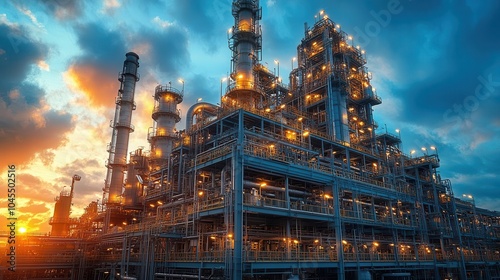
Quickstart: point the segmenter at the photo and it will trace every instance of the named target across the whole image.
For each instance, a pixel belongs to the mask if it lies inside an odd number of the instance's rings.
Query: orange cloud
[[[93,106],[105,106],[107,107],[113,104],[119,88],[119,83],[117,79],[118,73],[112,75],[104,70],[88,64],[72,64],[66,73],[67,77],[72,85],[78,90],[85,94]]]
[[[49,207],[46,206],[45,203],[39,203],[32,201],[30,201],[29,204],[18,208],[19,210],[20,211],[27,214],[28,213],[44,213],[49,211],[50,210]]]
[[[22,169],[18,167],[17,172],[17,184],[16,189],[17,197],[26,200],[31,201],[35,201],[38,203],[53,203],[54,201],[55,194],[60,191],[59,187],[42,180],[38,177],[30,174],[24,173],[21,171]]]
[[[44,126],[40,127],[40,118],[33,119],[30,115],[24,117],[26,121],[24,127],[6,127],[0,129],[0,149],[2,152],[0,159],[0,170],[4,170],[7,165],[20,165],[25,163],[34,157],[36,153],[41,152],[47,149],[58,147],[66,141],[66,134],[72,127],[69,116],[65,114],[59,114],[55,112],[49,112],[44,115]],[[0,112],[0,116],[5,115]]]

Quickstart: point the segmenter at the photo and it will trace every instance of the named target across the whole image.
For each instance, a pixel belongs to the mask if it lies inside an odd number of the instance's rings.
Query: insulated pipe
[[[276,186],[265,185],[265,189],[283,192],[285,191],[285,188],[275,187]],[[245,186],[256,187],[261,187],[261,184],[254,182],[246,180],[244,180],[244,184]],[[290,189],[289,188],[289,193],[292,193],[302,195],[311,195],[311,193],[301,191]]]
[[[201,277],[197,275],[181,274],[175,274],[159,273],[155,273],[155,276],[168,277],[179,278],[196,279],[209,279],[209,278],[202,276]]]
[[[227,164],[222,170],[221,173],[221,185],[220,194],[223,195],[224,195],[225,191],[225,186],[226,174],[228,171],[229,169]]]
[[[199,109],[204,109],[208,110],[211,114],[215,116],[217,115],[217,110],[220,108],[216,105],[215,105],[205,102],[199,102],[190,107],[187,112],[186,117],[186,131],[190,131],[193,124],[193,120],[195,112]]]
[[[187,198],[189,199],[175,201],[170,203],[161,205],[162,206],[157,207],[157,217],[159,214],[161,209],[168,208],[182,204],[188,203],[189,202],[193,200],[193,198]]]

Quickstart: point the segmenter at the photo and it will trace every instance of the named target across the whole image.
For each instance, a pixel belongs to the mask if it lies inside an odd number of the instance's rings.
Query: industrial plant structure
[[[436,151],[420,156],[403,154],[400,136],[386,132],[378,134],[372,107],[382,103],[371,84],[363,51],[351,45],[347,35],[325,14],[310,27],[306,26],[304,36],[297,48],[297,65],[289,75],[289,85],[283,84],[278,74],[261,64],[261,10],[258,0],[235,0],[231,6],[235,22],[230,34],[229,47],[232,53],[230,79],[219,106],[203,102],[196,103],[187,112],[185,130],[175,130],[181,118],[177,105],[183,101],[184,87],[180,90],[168,84],[154,88],[153,126],[147,133],[151,148],[128,151],[128,136],[135,129],[131,123],[139,58],[136,53],[127,53],[120,80],[112,131],[102,205],[92,201],[77,223],[55,210],[52,236],[31,236],[19,252],[17,273],[28,279],[44,279],[56,274],[61,279],[450,279],[491,279],[500,277],[500,213],[479,208],[469,199],[455,196],[450,181],[439,176],[440,161]],[[7,273],[3,271],[4,279],[15,279]]]

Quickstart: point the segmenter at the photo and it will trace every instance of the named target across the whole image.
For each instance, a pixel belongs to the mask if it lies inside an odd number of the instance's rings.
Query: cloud
[[[33,214],[38,213],[44,213],[49,211],[50,209],[44,204],[46,203],[40,203],[37,199],[37,201],[30,200],[30,202],[24,206],[18,208],[19,211],[23,213],[29,213]]]
[[[81,49],[83,54],[75,59],[77,63],[87,62],[91,62],[104,69],[109,70],[115,70],[117,66],[115,65],[120,65],[123,60],[123,56],[118,56],[115,54],[121,54],[125,55],[127,49],[127,45],[122,30],[116,29],[108,29],[102,24],[98,22],[93,22],[89,23],[76,25],[74,29],[77,37],[77,42]]]
[[[463,3],[448,4],[443,2],[432,5],[427,2],[413,2],[405,5],[399,15],[393,15],[391,20],[377,36],[373,37],[368,48],[382,57],[388,58],[395,69],[399,69],[392,78],[397,88],[397,95],[401,95],[407,102],[405,109],[406,114],[401,117],[406,121],[416,121],[425,124],[443,123],[443,112],[457,104],[461,104],[467,96],[473,94],[476,87],[479,83],[477,78],[498,61],[498,55],[492,46],[500,39],[490,35],[495,30],[491,27],[500,24],[497,13],[499,4],[491,2],[483,8],[492,12],[483,13],[477,22],[471,21],[471,10]],[[373,67],[372,71],[377,72]]]
[[[158,16],[157,16],[152,19],[152,22],[156,24],[160,27],[162,28],[166,28],[174,24],[173,22],[168,22],[170,21],[163,20]]]
[[[80,24],[75,27],[75,31],[78,39],[78,43],[82,51],[82,54],[74,58],[69,66],[65,75],[66,81],[72,89],[83,93],[94,107],[106,106],[113,107],[115,97],[119,88],[118,73],[122,66],[127,47],[123,38],[119,30],[109,30],[104,28],[101,24],[96,23]]]
[[[81,16],[83,12],[85,1],[73,0],[44,0],[40,2],[48,13],[52,15],[57,19],[63,21],[74,20]]]
[[[104,106],[112,108],[119,85],[117,78],[125,57],[125,53],[131,49],[137,52],[141,66],[147,64],[147,68],[139,68],[139,72],[145,79],[149,75],[167,76],[171,79],[176,79],[189,63],[188,38],[185,30],[174,24],[165,24],[159,29],[144,27],[139,31],[127,33],[120,29],[114,29],[110,30],[97,23],[90,23],[76,26],[75,29],[82,54],[74,58],[65,74],[68,83],[72,86],[74,90],[82,92],[88,99],[94,107]],[[161,26],[164,21],[158,17],[157,21]],[[126,41],[124,36],[128,36],[130,40]]]
[[[164,75],[170,79],[177,79],[180,75],[181,71],[185,70],[190,63],[190,54],[188,48],[188,38],[186,32],[181,28],[176,25],[169,25],[168,27],[157,30],[146,28],[135,34],[132,42],[140,42],[135,48],[146,50],[148,53],[138,53],[142,61],[142,65],[148,65],[146,70],[139,69],[142,71],[148,71],[147,69],[155,69],[161,72],[162,80]]]
[[[57,168],[57,173],[62,175],[54,180],[61,186],[68,186],[68,191],[71,184],[73,175],[76,174],[81,176],[81,180],[74,183],[74,192],[72,212],[76,214],[81,214],[86,205],[91,201],[96,199],[96,197],[101,197],[100,195],[104,186],[104,181],[106,173],[106,168],[104,165],[104,161],[100,162],[97,157],[89,157],[85,158],[78,158],[64,165]]]
[[[170,5],[166,12],[177,22],[189,31],[191,37],[198,37],[205,42],[200,47],[206,48],[207,51],[211,53],[216,51],[220,43],[214,40],[219,33],[224,31],[216,28],[216,20],[221,18],[216,16],[220,14],[219,10],[221,7],[220,1],[194,1],[174,0]],[[229,5],[226,6],[228,9]]]
[[[103,6],[104,13],[109,14],[113,14],[120,6],[121,8],[121,3],[117,0],[104,0]]]
[[[0,162],[3,170],[7,164],[22,164],[32,158],[34,154],[49,148],[58,147],[65,139],[65,133],[72,129],[72,118],[69,114],[53,110],[47,104],[45,100],[45,91],[37,85],[30,83],[27,78],[34,70],[36,65],[47,57],[48,51],[46,46],[31,39],[23,26],[8,24],[4,21],[0,26],[0,48],[4,51],[0,58],[2,65],[0,71],[3,81],[0,85],[0,148],[3,152]]]
[[[50,67],[47,63],[47,62],[43,60],[39,60],[37,64],[40,69],[46,71],[50,71]]]
[[[71,84],[76,88],[73,88],[84,93],[92,105],[110,107],[113,105],[115,97],[117,96],[117,91],[119,87],[119,83],[117,80],[118,75],[115,71],[114,75],[104,69],[98,67],[94,64],[82,62],[71,65],[65,75],[69,79]]]
[[[0,22],[0,48],[2,51],[0,58],[3,67],[0,67],[0,74],[2,77],[2,82],[0,85],[0,94],[3,98],[6,93],[11,90],[22,82],[30,72],[33,64],[37,64],[39,60],[44,60],[48,53],[48,49],[44,44],[35,41],[29,37],[27,29],[20,25],[12,24],[7,21]]]
[[[23,4],[23,6],[16,6],[16,7],[19,11],[25,15],[30,19],[32,23],[38,27],[43,29],[44,27],[44,25],[39,22],[37,18],[30,9],[26,8]]]
[[[8,109],[4,104],[0,104],[0,111],[4,111],[0,114],[2,130],[0,128],[0,148],[3,152],[0,162],[2,168],[8,164],[22,164],[33,158],[34,154],[43,150],[57,147],[66,140],[65,133],[71,130],[73,125],[71,121],[71,116],[67,114],[50,111],[42,113],[39,117],[44,119],[39,120],[31,119],[29,115],[23,115],[16,119],[21,119],[21,123],[13,123],[12,120],[15,119],[12,114],[16,114]],[[29,109],[23,108],[25,114],[27,114]],[[40,120],[44,123],[39,124]]]
[[[17,167],[17,187],[16,193],[18,198],[21,198],[27,201],[33,200],[35,201],[48,203],[50,204],[54,202],[53,198],[61,191],[60,187],[53,182],[44,181],[45,179],[23,171],[23,167]]]

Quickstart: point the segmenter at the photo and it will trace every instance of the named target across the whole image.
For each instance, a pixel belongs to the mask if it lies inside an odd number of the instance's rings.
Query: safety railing
[[[277,208],[288,209],[288,205],[286,201],[272,198],[262,197],[257,197],[249,195],[244,197],[244,205],[251,206],[270,207]],[[290,202],[290,210],[296,210],[315,213],[326,214],[334,214],[333,207],[324,205],[311,204],[304,202],[296,201],[298,202]]]
[[[244,152],[248,155],[255,156],[268,159],[272,159],[300,165],[305,165],[312,169],[320,171],[329,174],[333,174],[338,177],[342,177],[347,179],[354,180],[366,183],[380,187],[393,190],[393,185],[385,182],[379,181],[366,177],[361,176],[344,170],[335,169],[330,166],[322,165],[317,162],[310,162],[305,160],[293,159],[286,156],[285,154],[273,152],[270,148],[264,146],[250,141],[245,141]]]
[[[224,207],[224,199],[221,195],[221,197],[218,197],[210,199],[205,200],[205,199],[200,198],[199,205],[199,211],[206,211]]]
[[[269,251],[249,250],[243,252],[243,261],[248,262],[291,262],[302,261],[306,262],[331,261],[338,261],[337,251],[333,250],[314,250],[302,251],[295,249],[287,253],[286,247],[281,249],[274,251]],[[157,254],[155,256],[155,261],[180,262],[197,262],[201,261],[208,262],[224,262],[225,254],[225,250],[216,250],[218,251],[194,252],[176,252]],[[381,262],[396,261],[396,254],[389,252],[376,252],[363,253],[343,252],[343,258],[345,262]],[[417,255],[414,253],[401,253],[397,255],[398,261],[434,261],[435,257],[434,253],[422,252]],[[477,258],[470,258],[470,260],[477,260]]]
[[[155,90],[155,94],[159,94],[163,92],[168,92],[177,94],[180,98],[180,101],[178,102],[182,101],[183,95],[183,91],[177,89],[172,87],[169,83],[168,85],[160,85],[156,86]]]
[[[195,159],[196,161],[196,165],[199,165],[204,163],[208,161],[216,159],[231,153],[235,141],[234,140],[227,143],[201,153],[197,155],[196,155]],[[195,163],[193,159],[190,163],[190,167],[194,167]]]

